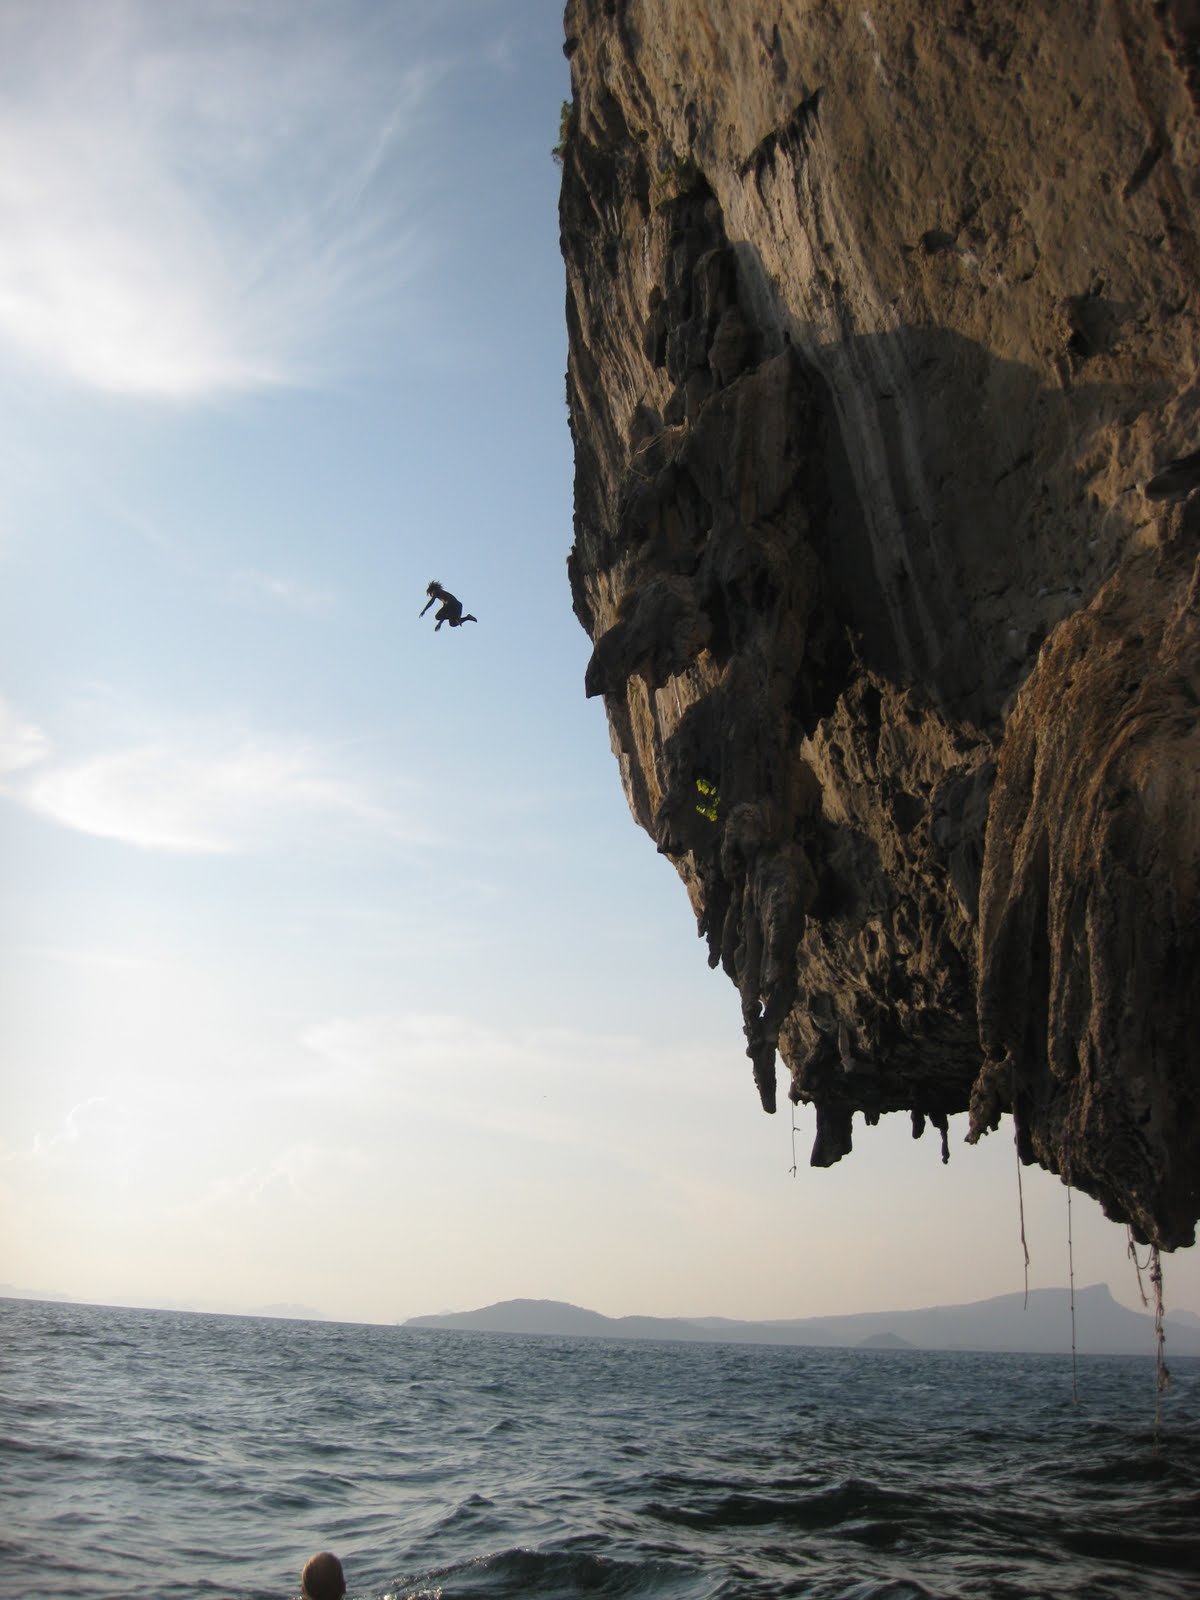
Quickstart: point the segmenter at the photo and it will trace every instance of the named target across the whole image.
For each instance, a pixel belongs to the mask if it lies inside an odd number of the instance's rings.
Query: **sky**
[[[601,707],[582,693],[589,642],[571,613],[572,463],[565,405],[566,340],[553,149],[568,88],[559,0],[6,0],[0,11],[0,894],[0,1284],[25,1294],[232,1312],[288,1306],[350,1321],[388,1322],[520,1296],[567,1300],[605,1313],[779,1318],[962,1302],[1023,1289],[1022,1209],[1034,1288],[1069,1281],[1067,1194],[1055,1178],[1017,1165],[1009,1126],[971,1150],[955,1117],[950,1166],[899,1117],[856,1131],[854,1155],[829,1171],[811,1170],[812,1108],[763,1116],[745,1055],[736,990],[709,968],[681,882],[627,813]],[[1123,1304],[1141,1305],[1124,1232],[1078,1195],[1069,1216],[1076,1284],[1107,1282]],[[1200,1270],[1194,1250],[1164,1259],[1167,1305],[1200,1312]],[[418,616],[434,577],[460,596],[479,624],[452,631]]]

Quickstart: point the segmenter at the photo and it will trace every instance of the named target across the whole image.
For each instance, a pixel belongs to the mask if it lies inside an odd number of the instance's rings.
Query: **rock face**
[[[1200,445],[1200,6],[1193,0],[867,0],[569,0],[565,25],[574,86],[560,197],[570,347],[568,395],[576,457],[576,538],[569,565],[575,611],[594,642],[585,690],[603,697],[630,810],[682,876],[710,955],[737,984],[754,1080],[769,1111],[782,1058],[792,1099],[817,1107],[816,1165],[850,1151],[852,1114],[910,1110],[915,1132],[969,1109],[972,1140],[1013,1115],[1020,1152],[1094,1195],[1141,1239],[1169,1248],[1192,1242],[1200,1204],[1200,499],[1196,461],[1155,476]]]

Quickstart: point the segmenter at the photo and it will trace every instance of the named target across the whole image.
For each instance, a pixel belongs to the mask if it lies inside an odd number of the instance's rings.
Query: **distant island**
[[[556,1300],[510,1299],[477,1310],[413,1317],[402,1325],[412,1330],[457,1330],[477,1333],[686,1342],[720,1342],[871,1349],[876,1351],[939,1350],[1063,1353],[1072,1350],[1070,1295],[1067,1289],[1036,1289],[961,1305],[816,1318],[754,1321],[719,1318],[611,1317]],[[1153,1316],[1129,1310],[1116,1302],[1105,1283],[1075,1291],[1075,1347],[1080,1354],[1155,1354],[1156,1346]],[[1166,1357],[1200,1357],[1200,1319],[1185,1313],[1165,1321]]]

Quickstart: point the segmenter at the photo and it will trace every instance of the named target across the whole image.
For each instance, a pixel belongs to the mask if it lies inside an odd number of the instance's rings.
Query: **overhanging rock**
[[[565,15],[574,97],[563,155],[561,218],[570,345],[568,387],[576,461],[576,537],[569,564],[575,610],[594,642],[586,692],[603,696],[631,811],[683,878],[710,956],[737,985],[755,1084],[770,1111],[781,1059],[791,1097],[817,1106],[817,1165],[849,1151],[853,1113],[911,1112],[915,1130],[969,1110],[972,1139],[1013,1114],[1021,1153],[1097,1197],[1145,1241],[1190,1244],[1200,1207],[1200,729],[1199,502],[1183,470],[1144,492],[1165,463],[1200,446],[1198,20],[1185,4],[1050,5],[1032,30],[1014,0],[988,5],[900,0],[858,8],[796,0],[572,0]]]

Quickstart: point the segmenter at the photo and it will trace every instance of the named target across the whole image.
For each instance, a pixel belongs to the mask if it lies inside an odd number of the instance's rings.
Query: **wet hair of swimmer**
[[[342,1600],[346,1593],[346,1584],[342,1566],[338,1558],[330,1552],[319,1552],[311,1557],[305,1565],[301,1577],[301,1588],[302,1600]]]

